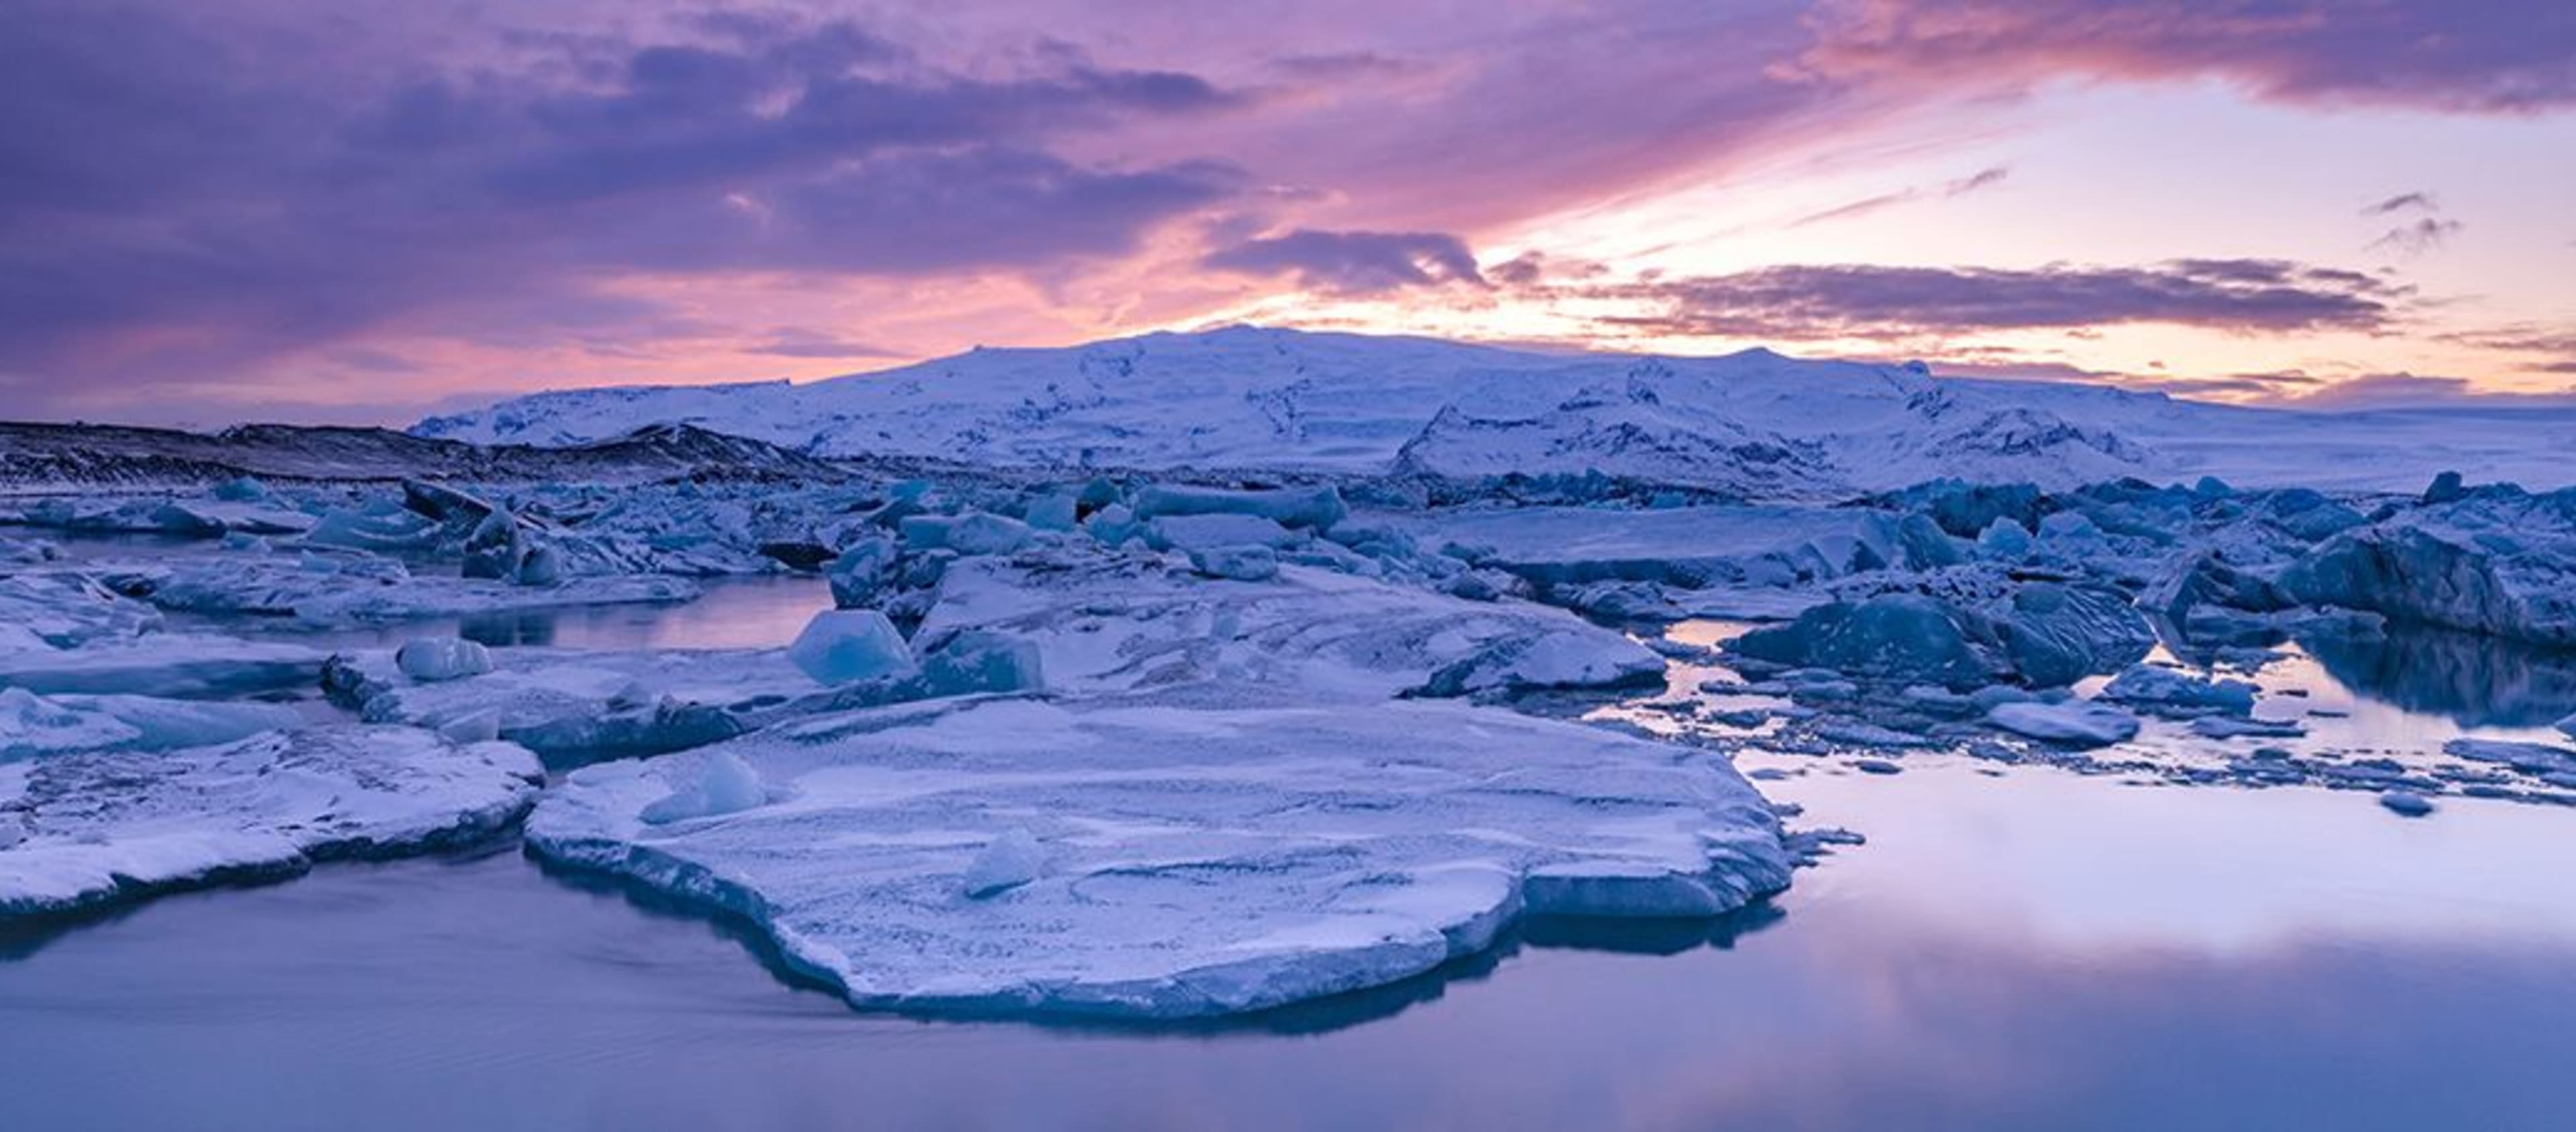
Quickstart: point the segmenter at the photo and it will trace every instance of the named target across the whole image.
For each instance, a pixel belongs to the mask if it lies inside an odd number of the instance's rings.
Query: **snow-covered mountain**
[[[2062,486],[2128,476],[2167,480],[2213,474],[2247,483],[2410,489],[2447,466],[2550,484],[2576,456],[2576,413],[2467,414],[2430,412],[2325,415],[2235,409],[2089,386],[1934,378],[1925,367],[1797,360],[1760,350],[1713,358],[1546,354],[1432,340],[1235,327],[1193,334],[1158,334],[1057,349],[988,349],[887,371],[809,383],[555,391],[420,423],[415,435],[491,444],[568,445],[601,442],[649,425],[684,424],[823,457],[903,456],[1007,467],[1258,470],[1467,478],[1592,472],[1770,499],[1832,498],[1946,477]]]

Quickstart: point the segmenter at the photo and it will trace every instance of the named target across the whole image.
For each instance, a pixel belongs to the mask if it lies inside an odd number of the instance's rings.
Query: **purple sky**
[[[2072,376],[2235,399],[2358,404],[2565,391],[2576,365],[2576,6],[2532,0],[1711,0],[1242,4],[1141,2],[713,6],[631,0],[0,0],[0,415],[209,423],[242,418],[404,420],[455,401],[564,385],[828,376],[988,344],[1046,344],[1235,320],[1701,353],[1774,342],[1799,353],[1930,357],[1964,372]]]

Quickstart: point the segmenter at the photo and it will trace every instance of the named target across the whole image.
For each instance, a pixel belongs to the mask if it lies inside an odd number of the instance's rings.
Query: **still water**
[[[2576,811],[2455,799],[2429,820],[2403,821],[2350,792],[2142,786],[2116,777],[1913,755],[1898,776],[1855,774],[1834,760],[1750,755],[1745,766],[1793,772],[1764,790],[1807,811],[1795,824],[1859,829],[1868,844],[1839,849],[1771,906],[1723,924],[1648,924],[1609,933],[1535,924],[1501,954],[1401,988],[1222,1027],[1146,1030],[928,1021],[853,1013],[829,995],[782,980],[727,926],[670,912],[614,889],[542,872],[509,847],[455,859],[328,867],[284,885],[173,896],[78,926],[0,936],[0,1126],[12,1129],[518,1129],[991,1128],[2570,1129],[2576,1120],[2565,1068],[2576,1033]],[[773,644],[794,632],[820,591],[784,580],[701,622],[556,619],[545,632],[558,644]],[[2399,693],[2373,693],[2368,662],[2327,656],[2286,676],[2427,734],[2520,717],[2509,705],[2459,701],[2419,674]]]

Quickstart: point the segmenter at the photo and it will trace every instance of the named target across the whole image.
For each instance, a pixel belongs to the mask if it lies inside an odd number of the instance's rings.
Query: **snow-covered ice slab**
[[[266,731],[291,730],[305,725],[304,717],[291,707],[279,704],[171,699],[131,695],[90,695],[40,696],[21,688],[0,688],[0,762],[96,750],[158,750],[233,742]]]
[[[172,632],[103,639],[76,648],[12,647],[0,641],[0,687],[22,688],[39,694],[114,693],[166,697],[204,697],[312,687],[319,679],[328,653],[289,641],[253,640],[217,634]]]
[[[1789,883],[1789,865],[1771,809],[1731,768],[1701,752],[1455,702],[1404,701],[1301,708],[1201,710],[1143,701],[1055,704],[1025,699],[978,699],[822,716],[689,753],[583,768],[541,801],[527,827],[530,849],[553,861],[617,874],[707,909],[742,915],[775,940],[789,961],[867,1008],[1168,1019],[1242,1012],[1395,982],[1486,946],[1521,913],[1638,917],[1720,915]]]
[[[1051,687],[1075,692],[1111,692],[1202,683],[1317,698],[1374,700],[1413,689],[1445,694],[1624,685],[1661,679],[1663,659],[1635,641],[1558,609],[1519,601],[1479,602],[1318,568],[1287,566],[1261,581],[1203,577],[1181,558],[1068,548],[1016,556],[963,559],[949,566],[917,641],[935,641],[948,632],[967,629],[1002,631],[1037,644]]]
[[[700,596],[700,587],[684,578],[647,574],[592,576],[546,585],[519,585],[497,580],[412,574],[395,560],[362,557],[232,555],[166,563],[139,563],[127,568],[97,567],[100,577],[118,590],[168,610],[203,614],[289,617],[320,624],[404,620],[545,608],[687,601]]]
[[[1535,507],[1439,512],[1417,516],[1370,516],[1410,531],[1426,550],[1453,545],[1532,580],[1556,585],[1610,580],[1659,582],[1684,586],[1794,586],[1905,562],[1896,516],[1869,510],[1763,506],[1699,506],[1649,510],[1573,507]]]
[[[782,650],[676,650],[613,652],[523,647],[492,650],[493,671],[460,679],[424,682],[405,676],[389,651],[373,650],[334,658],[324,681],[333,698],[356,709],[370,722],[400,723],[440,730],[470,729],[476,716],[490,716],[491,732],[551,758],[656,754],[728,738],[749,729],[746,716],[828,690],[798,669]]]
[[[292,875],[323,859],[395,856],[471,843],[499,833],[526,812],[543,773],[527,750],[505,743],[455,744],[425,731],[403,727],[341,726],[262,735],[227,745],[154,753],[85,753],[0,765],[0,917],[57,914],[167,890]]]

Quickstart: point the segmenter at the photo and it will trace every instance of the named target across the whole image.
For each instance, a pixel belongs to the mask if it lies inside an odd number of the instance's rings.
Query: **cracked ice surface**
[[[155,753],[107,752],[68,754],[0,766],[0,917],[62,913],[157,892],[298,873],[321,859],[395,856],[470,843],[504,831],[524,813],[543,774],[527,750],[504,743],[456,744],[428,732],[402,727],[337,726],[266,734],[229,744]]]
[[[1787,885],[1789,863],[1768,805],[1719,759],[1606,731],[1457,703],[1402,701],[1315,708],[1203,709],[1143,698],[1061,704],[987,698],[818,717],[690,753],[584,768],[543,799],[527,825],[530,849],[553,861],[614,873],[706,908],[741,914],[777,942],[792,965],[835,984],[855,1005],[907,1009],[1167,1019],[1233,1013],[1395,982],[1482,947],[1523,912],[1614,917],[1716,915]],[[655,824],[646,811],[710,794],[712,781],[739,795],[738,766],[761,775],[767,803]]]

